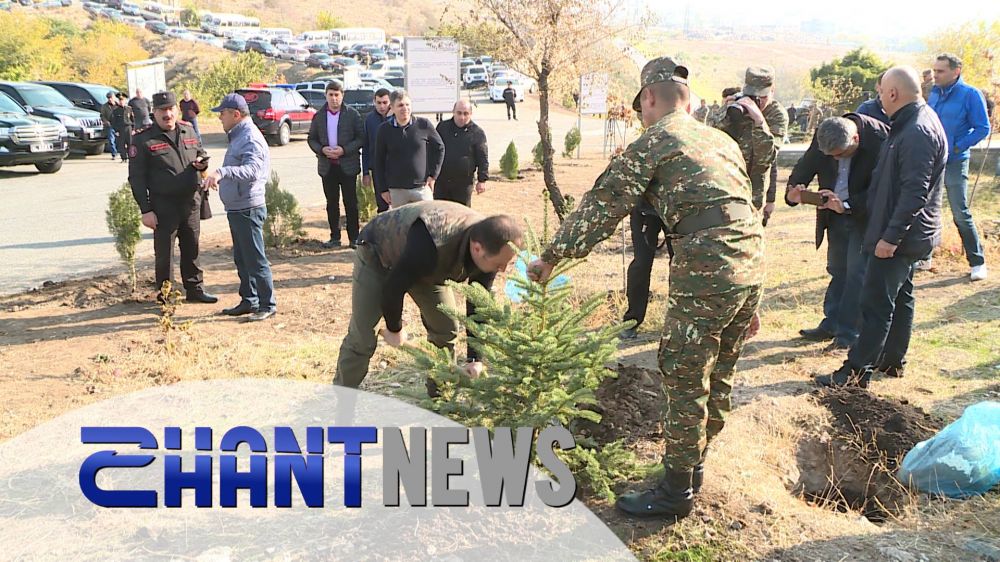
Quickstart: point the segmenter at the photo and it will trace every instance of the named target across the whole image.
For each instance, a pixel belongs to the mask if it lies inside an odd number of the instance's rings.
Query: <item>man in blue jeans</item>
[[[983,248],[968,205],[968,180],[970,149],[991,134],[985,99],[979,90],[965,83],[961,78],[962,62],[956,55],[946,53],[937,56],[933,68],[935,86],[931,91],[928,103],[937,114],[947,135],[949,149],[945,177],[946,190],[954,221],[959,231],[968,262],[971,267],[970,277],[972,281],[986,280],[987,273]]]
[[[233,244],[233,254],[239,277],[241,302],[237,306],[226,309],[222,313],[231,316],[249,315],[248,321],[261,321],[272,317],[276,312],[272,274],[264,252],[263,225],[267,215],[265,203],[265,186],[270,174],[270,159],[266,140],[251,120],[248,105],[241,95],[233,93],[225,96],[219,106],[211,110],[218,113],[229,141],[223,164],[203,180],[205,187],[217,189],[227,212]]]

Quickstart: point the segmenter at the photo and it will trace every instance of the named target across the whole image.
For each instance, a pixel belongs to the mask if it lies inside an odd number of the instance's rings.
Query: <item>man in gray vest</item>
[[[505,270],[516,254],[508,243],[523,246],[523,234],[515,218],[506,215],[484,216],[463,205],[448,201],[423,201],[409,204],[378,215],[368,223],[359,235],[354,263],[352,290],[352,314],[347,334],[340,349],[334,384],[357,388],[367,375],[369,362],[377,347],[376,326],[384,317],[386,327],[378,331],[389,345],[397,347],[408,339],[402,323],[403,296],[408,293],[418,306],[431,344],[453,351],[459,323],[438,309],[441,304],[455,308],[454,294],[445,284],[447,280],[476,282],[490,290],[496,272]],[[469,348],[470,373],[482,371],[473,348]]]

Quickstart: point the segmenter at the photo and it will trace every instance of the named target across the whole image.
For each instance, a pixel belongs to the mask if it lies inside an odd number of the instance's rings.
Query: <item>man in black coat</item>
[[[436,129],[445,147],[444,159],[440,173],[434,186],[434,199],[452,201],[470,207],[473,188],[478,195],[486,191],[485,184],[489,176],[488,149],[486,135],[482,128],[472,121],[472,108],[469,102],[460,99],[453,107],[453,118],[439,122]]]
[[[347,225],[348,243],[353,248],[359,232],[359,218],[356,186],[357,178],[361,171],[360,150],[364,141],[363,121],[358,111],[343,104],[344,88],[341,82],[334,80],[327,84],[325,92],[327,102],[313,118],[308,135],[308,146],[318,157],[318,172],[321,178],[327,203],[326,207],[331,238],[322,245],[327,248],[341,247],[340,222],[340,194],[343,194]]]
[[[830,278],[823,304],[824,317],[817,328],[799,330],[802,337],[816,341],[834,340],[830,347],[834,349],[848,349],[857,340],[860,323],[859,299],[867,262],[861,250],[866,220],[866,199],[870,180],[882,145],[889,133],[889,127],[872,117],[849,113],[841,117],[830,117],[820,124],[807,151],[794,167],[789,178],[785,200],[791,206],[798,205],[802,199],[801,195],[813,179],[818,177],[820,192],[828,197],[828,203],[818,207],[816,221],[816,248],[820,247],[826,234],[827,240],[827,268]],[[830,207],[830,195],[835,195],[842,214]]]
[[[937,114],[921,98],[920,79],[915,69],[895,66],[884,75],[880,95],[883,108],[891,120],[891,131],[880,152],[878,164],[873,173],[866,204],[868,218],[862,249],[870,257],[861,295],[862,326],[857,343],[852,347],[843,366],[832,374],[815,377],[817,384],[824,386],[856,385],[866,388],[874,370],[890,376],[902,376],[910,339],[914,314],[913,275],[915,262],[927,258],[941,240],[941,206],[948,141]],[[835,197],[826,204],[835,211],[843,205]]]

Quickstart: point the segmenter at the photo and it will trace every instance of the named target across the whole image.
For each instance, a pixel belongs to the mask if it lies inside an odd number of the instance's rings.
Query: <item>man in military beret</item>
[[[777,183],[777,168],[771,165],[776,161],[777,153],[787,133],[788,117],[784,108],[773,96],[774,70],[768,67],[748,67],[745,74],[745,83],[740,94],[726,96],[723,106],[728,110],[718,112],[710,124],[725,131],[740,145],[752,186],[754,207],[762,211],[765,225],[774,209]]]
[[[599,242],[609,237],[623,218],[643,200],[655,210],[670,236],[674,253],[670,267],[668,310],[658,356],[666,397],[664,477],[653,489],[623,495],[615,505],[632,516],[680,519],[691,513],[694,495],[701,489],[705,448],[721,430],[730,407],[730,397],[735,367],[745,340],[760,326],[756,316],[763,278],[763,232],[758,213],[752,208],[750,184],[738,146],[724,134],[698,122],[689,113],[688,69],[665,57],[649,61],[641,73],[641,88],[633,103],[647,129],[619,156],[615,158],[582,199],[578,208],[565,220],[540,259],[529,265],[529,276],[543,283],[560,260],[585,257]]]
[[[199,172],[207,169],[207,154],[191,125],[178,119],[177,99],[172,92],[159,92],[153,95],[152,103],[154,122],[149,127],[136,131],[129,147],[129,180],[133,194],[142,214],[142,224],[154,231],[155,275],[158,288],[172,277],[172,252],[175,238],[179,241],[181,275],[188,302],[217,303],[217,297],[205,292],[203,286],[203,274],[198,262],[202,198],[206,196],[202,190]]]

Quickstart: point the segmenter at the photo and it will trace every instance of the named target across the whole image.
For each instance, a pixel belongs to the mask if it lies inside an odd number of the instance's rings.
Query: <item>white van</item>
[[[303,32],[299,35],[299,39],[304,42],[327,42],[330,40],[331,34],[329,30],[316,30],[312,31],[307,31]]]
[[[287,28],[260,28],[260,34],[272,41],[276,39],[289,40],[295,38],[291,30]]]

